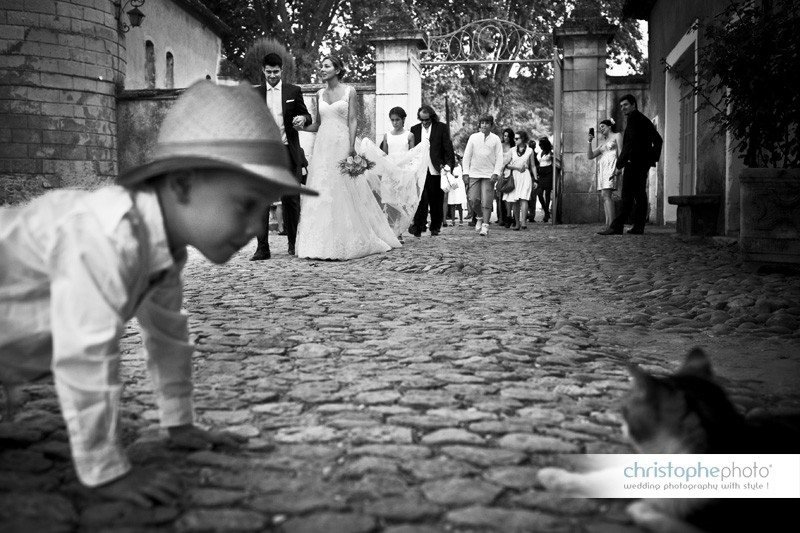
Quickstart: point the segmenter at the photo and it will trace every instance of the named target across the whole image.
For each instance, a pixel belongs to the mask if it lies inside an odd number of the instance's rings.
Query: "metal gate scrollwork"
[[[485,19],[471,22],[452,32],[427,36],[427,50],[423,50],[422,65],[440,65],[455,64],[468,65],[510,63],[547,63],[552,61],[552,37],[548,34],[534,32],[510,21],[495,19]]]

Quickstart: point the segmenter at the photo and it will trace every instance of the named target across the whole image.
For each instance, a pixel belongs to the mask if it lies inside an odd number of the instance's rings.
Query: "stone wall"
[[[0,12],[0,204],[23,201],[52,187],[94,187],[113,179],[117,174],[115,141],[116,127],[116,85],[122,78],[120,58],[125,49],[119,46],[114,4],[110,1],[86,0],[3,0]]]
[[[575,21],[555,31],[557,43],[563,47],[562,91],[560,99],[562,147],[562,184],[559,210],[561,223],[591,223],[603,220],[603,212],[596,186],[596,163],[587,158],[587,136],[589,127],[597,128],[598,122],[608,116],[606,89],[605,58],[607,54],[607,45],[611,32],[610,28],[599,31],[587,29],[584,21]]]
[[[157,90],[124,91],[120,94],[117,111],[118,123],[119,168],[123,170],[147,161],[155,144],[160,126],[169,109],[182,90]],[[358,109],[359,110],[357,135],[375,140],[375,89],[373,85],[365,84],[356,84]],[[316,114],[316,93],[322,86],[310,84],[301,86],[306,104],[313,118]],[[309,160],[312,156],[315,134],[300,132],[300,140]]]
[[[647,117],[653,119],[648,100],[648,82],[643,76],[613,77],[606,75],[607,46],[613,34],[613,27],[591,24],[585,20],[575,20],[556,30],[556,42],[563,47],[562,89],[560,97],[562,171],[563,175],[559,210],[561,223],[596,223],[605,221],[602,199],[597,189],[597,168],[596,159],[588,159],[588,128],[594,128],[597,133],[600,120],[613,117],[622,132],[626,121],[619,107],[619,98],[629,93],[637,98],[639,108]],[[658,211],[659,185],[656,173],[652,172],[649,182],[650,222],[658,222]],[[598,143],[596,136],[592,147],[597,149]]]

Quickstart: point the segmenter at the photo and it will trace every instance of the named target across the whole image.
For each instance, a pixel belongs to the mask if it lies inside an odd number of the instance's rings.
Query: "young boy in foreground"
[[[10,410],[14,386],[51,372],[67,427],[75,467],[79,480],[104,496],[146,505],[171,502],[181,489],[177,479],[167,472],[147,473],[132,469],[118,441],[122,385],[119,378],[120,342],[127,322],[135,316],[139,321],[150,373],[156,389],[161,422],[173,444],[200,450],[218,444],[236,444],[231,434],[203,430],[193,424],[191,365],[193,346],[189,341],[186,313],[182,310],[181,272],[187,258],[186,246],[193,246],[213,263],[224,263],[263,230],[263,216],[271,203],[286,194],[317,194],[301,187],[287,169],[286,153],[276,124],[255,90],[246,86],[226,87],[205,81],[194,84],[177,100],[162,124],[152,161],[122,173],[118,184],[93,191],[56,190],[23,206],[0,208],[0,378]]]

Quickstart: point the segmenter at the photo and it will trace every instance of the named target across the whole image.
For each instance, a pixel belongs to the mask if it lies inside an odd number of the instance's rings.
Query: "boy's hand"
[[[135,468],[124,476],[92,490],[97,494],[106,499],[126,501],[140,506],[149,508],[154,504],[167,505],[175,503],[182,490],[180,479],[174,473],[166,471],[157,471]]]
[[[215,431],[207,431],[193,425],[185,425],[167,428],[170,444],[175,447],[197,450],[206,450],[211,449],[216,446],[237,447],[248,440],[244,437],[227,432]]]

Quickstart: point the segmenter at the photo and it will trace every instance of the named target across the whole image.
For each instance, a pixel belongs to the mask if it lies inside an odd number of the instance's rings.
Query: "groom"
[[[303,128],[311,123],[312,119],[305,105],[300,87],[281,81],[283,62],[281,56],[275,53],[268,53],[263,60],[263,70],[265,82],[260,85],[259,91],[280,130],[282,140],[288,152],[291,170],[298,182],[303,183],[302,169],[305,164],[305,157],[299,142],[298,128]],[[284,227],[288,237],[288,255],[295,255],[295,242],[300,213],[300,195],[289,195],[281,198],[283,209]],[[258,247],[251,260],[264,260],[271,257],[268,240],[269,210],[264,214],[264,238],[258,238]]]
[[[414,136],[415,146],[424,139],[428,140],[430,145],[429,152],[428,170],[422,196],[412,224],[408,229],[409,233],[419,238],[426,227],[427,218],[429,208],[431,217],[430,230],[432,236],[438,235],[442,226],[444,215],[443,211],[444,193],[440,185],[440,170],[445,165],[449,165],[451,169],[455,167],[454,152],[452,143],[447,126],[439,121],[437,116],[431,106],[423,105],[419,108],[417,116],[420,123],[411,127],[411,131]]]

